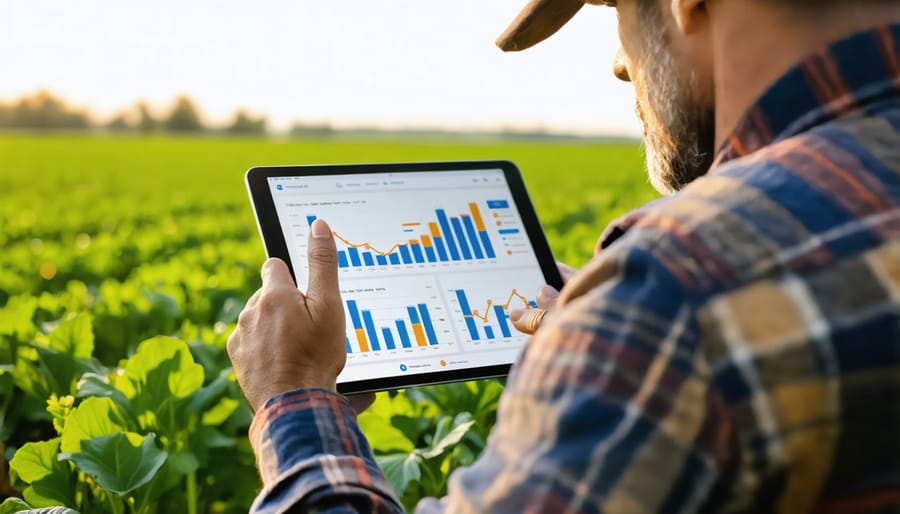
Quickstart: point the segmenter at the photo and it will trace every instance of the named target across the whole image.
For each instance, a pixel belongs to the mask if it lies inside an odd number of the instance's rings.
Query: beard
[[[705,94],[695,73],[691,71],[686,73],[678,67],[667,40],[666,29],[657,7],[657,12],[644,17],[648,22],[641,31],[645,50],[639,72],[634,80],[637,99],[637,113],[642,122],[647,166],[650,182],[656,190],[663,194],[672,194],[708,172],[715,154],[715,126],[714,103],[711,94]]]

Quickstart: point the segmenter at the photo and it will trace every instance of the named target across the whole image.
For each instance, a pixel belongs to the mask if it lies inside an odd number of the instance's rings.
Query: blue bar
[[[437,237],[433,238],[434,245],[437,251],[440,261],[445,262],[448,260],[448,257],[444,247],[443,238]]]
[[[348,308],[351,318],[354,329],[360,329],[363,327],[361,322],[357,304],[355,300],[347,300],[346,305],[347,303]]]
[[[377,351],[381,349],[379,343],[377,332],[375,328],[373,319],[370,311],[366,310],[362,310],[362,315],[365,325],[367,333],[369,337],[369,342],[373,351]]]
[[[510,329],[507,321],[508,317],[502,306],[496,304],[493,308],[498,321],[499,326],[503,337],[511,337]]]
[[[359,253],[357,249],[352,247],[347,250],[350,257],[351,262],[354,267],[358,267],[362,265],[360,260]]]
[[[411,344],[405,322],[402,320],[396,320],[395,322],[398,332],[400,335],[401,341],[404,348],[411,348]]]
[[[387,327],[383,327],[382,332],[387,348],[392,350],[395,349],[394,339],[390,331]]]
[[[491,209],[509,208],[509,204],[507,200],[488,200],[487,203],[488,207]]]
[[[421,315],[421,318],[424,325],[428,340],[430,345],[437,345],[438,343],[432,321],[428,312],[426,304],[418,304],[418,309]]]
[[[486,338],[490,340],[495,339],[494,333],[492,327],[487,325],[484,327]]]
[[[485,252],[488,258],[495,258],[495,253],[492,247],[489,236],[486,231],[479,232],[480,237],[485,249]]]
[[[385,256],[381,255],[377,255],[376,257],[376,261],[379,265],[383,266],[388,264],[387,259]]]
[[[461,216],[470,245],[471,243],[472,250],[476,259],[481,259],[484,257],[478,241],[477,232],[470,216],[465,215]]]
[[[456,290],[457,298],[464,315],[471,339],[475,341],[479,340],[479,336],[475,322],[469,305],[467,299],[463,290]]]
[[[338,252],[338,260],[339,268],[345,268],[349,267],[347,259],[346,252],[342,250]]]
[[[404,264],[412,264],[412,259],[407,245],[400,245],[399,248],[400,255]]]
[[[471,260],[472,258],[468,245],[466,242],[464,231],[458,217],[454,217],[450,219],[453,228],[456,241],[459,244],[462,255],[465,260]]]
[[[348,354],[353,352],[352,351],[352,350],[349,339],[348,337],[346,340],[346,351]]]
[[[517,228],[512,228],[514,229],[502,229],[498,230],[498,233],[502,235],[516,234],[520,232],[521,231]]]
[[[390,254],[389,255],[389,260],[391,264],[395,265],[399,265],[400,263],[399,255],[395,252]]]
[[[428,262],[436,262],[437,260],[434,249],[433,247],[425,247],[425,252]]]
[[[309,215],[306,217],[309,225],[311,226],[313,223],[317,218],[317,216],[313,215]]]
[[[437,209],[436,212],[438,219],[440,225],[452,260],[460,260],[460,257],[453,239],[453,234],[445,212],[443,209]]]
[[[414,229],[410,228],[402,230],[405,232],[414,232]]]
[[[420,323],[420,321],[418,313],[415,307],[409,306],[408,305],[407,309],[410,320],[413,324]]]
[[[411,250],[416,263],[424,263],[425,261],[421,248],[420,244],[410,244]]]
[[[362,254],[363,255],[363,259],[366,266],[374,266],[374,260],[371,253],[367,251]]]

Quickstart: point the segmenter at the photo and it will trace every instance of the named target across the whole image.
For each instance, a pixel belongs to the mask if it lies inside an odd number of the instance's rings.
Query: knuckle
[[[311,247],[308,252],[308,258],[312,261],[328,265],[337,265],[338,260],[336,251],[332,248],[322,247]]]

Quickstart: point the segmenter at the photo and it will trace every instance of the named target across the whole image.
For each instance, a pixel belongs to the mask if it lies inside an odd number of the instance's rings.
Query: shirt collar
[[[772,85],[742,117],[734,130],[721,146],[711,168],[710,173],[729,161],[748,155],[774,143],[791,137],[833,120],[859,111],[869,104],[900,94],[900,24],[879,26],[856,34],[811,54],[798,63]],[[647,210],[667,201],[671,196],[652,202],[611,223],[600,237],[597,248],[598,252],[620,238],[641,219]]]
[[[896,96],[900,91],[900,24],[881,26],[856,34],[811,54],[798,63],[772,85],[743,116],[717,153],[712,170],[731,160],[748,155],[775,142],[791,137],[817,126],[858,111],[864,106],[887,96]]]

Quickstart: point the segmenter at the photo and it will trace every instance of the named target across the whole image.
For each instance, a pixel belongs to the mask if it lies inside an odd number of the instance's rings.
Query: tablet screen
[[[307,249],[310,226],[318,217],[329,223],[337,246],[340,287],[346,316],[346,339],[347,363],[337,383],[365,381],[411,375],[510,364],[515,360],[529,337],[516,331],[509,318],[510,310],[535,307],[534,294],[546,281],[502,168],[465,170],[304,176],[267,176],[267,182],[299,289],[305,290],[308,272]]]

